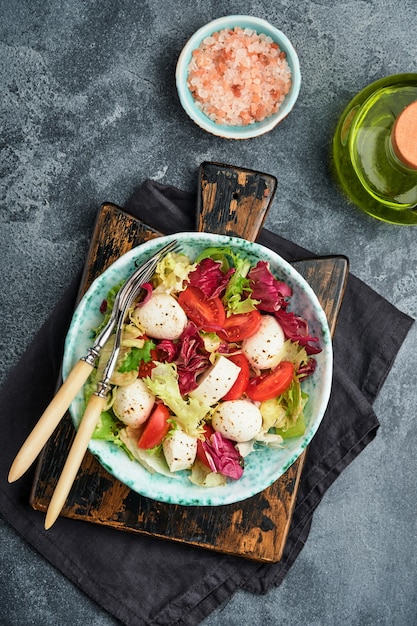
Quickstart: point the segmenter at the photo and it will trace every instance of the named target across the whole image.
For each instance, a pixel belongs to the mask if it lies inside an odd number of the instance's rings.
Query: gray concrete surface
[[[106,200],[122,205],[135,187],[148,177],[194,191],[197,168],[203,160],[217,160],[276,174],[280,186],[266,226],[319,254],[339,253],[349,256],[352,271],[407,314],[417,317],[416,228],[391,226],[367,217],[348,204],[330,178],[328,168],[329,144],[337,119],[350,98],[365,85],[381,77],[400,72],[417,71],[417,6],[414,0],[297,0],[217,1],[183,0],[179,2],[98,0],[0,0],[1,143],[0,274],[2,278],[0,332],[2,382],[84,260],[97,207]],[[376,410],[382,425],[377,438],[334,484],[317,510],[308,543],[281,587],[260,598],[241,592],[205,620],[204,626],[284,624],[292,626],[411,626],[417,624],[416,403],[415,355],[417,327],[413,327],[377,400]],[[280,127],[263,138],[234,143],[203,133],[186,117],[175,94],[174,73],[176,60],[184,42],[198,27],[218,16],[239,13],[264,17],[288,34],[299,54],[302,72],[302,89],[295,109]],[[3,520],[0,525],[0,623],[8,626],[37,625],[112,625],[117,623],[45,562]]]

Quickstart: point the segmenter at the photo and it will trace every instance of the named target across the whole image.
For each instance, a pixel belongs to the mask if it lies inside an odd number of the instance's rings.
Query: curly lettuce
[[[175,421],[181,426],[188,435],[198,437],[203,431],[202,423],[204,418],[211,410],[210,406],[206,405],[196,398],[191,398],[186,399],[181,396],[179,387],[177,367],[174,363],[158,363],[152,371],[151,376],[144,379],[150,391],[157,397],[171,410],[175,417]]]
[[[195,264],[190,262],[190,259],[185,255],[180,253],[170,252],[164,256],[157,266],[155,272],[153,279],[154,288],[159,292],[172,293],[178,292],[183,290],[185,281],[186,281],[190,272],[195,269]]]

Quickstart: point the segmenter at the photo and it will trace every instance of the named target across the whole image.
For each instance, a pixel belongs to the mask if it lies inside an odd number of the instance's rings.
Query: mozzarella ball
[[[286,340],[282,328],[276,319],[270,315],[263,315],[259,329],[254,335],[243,341],[242,347],[242,351],[252,366],[260,370],[274,368],[279,362],[281,357],[280,353]]]
[[[155,397],[149,390],[144,382],[140,379],[136,379],[132,384],[126,386],[118,387],[115,396],[113,407],[114,412],[117,418],[121,420],[124,424],[134,427],[136,427],[144,423],[151,413],[155,401]]]
[[[181,429],[177,427],[169,436],[164,439],[162,445],[165,458],[171,472],[173,472],[190,469],[195,460],[197,451],[197,438],[190,436]]]
[[[236,442],[245,442],[254,438],[259,432],[262,426],[262,417],[259,408],[254,404],[246,400],[233,400],[220,403],[215,412],[212,419],[212,427],[226,438]]]
[[[198,399],[206,405],[211,406],[228,393],[240,374],[241,368],[235,364],[229,359],[221,355],[217,360],[198,380],[198,384],[197,388],[191,391],[189,395]]]
[[[150,337],[158,339],[176,339],[180,337],[187,324],[187,317],[184,311],[177,301],[172,295],[164,293],[159,293],[151,295],[153,296],[143,304],[136,308],[133,315],[137,318],[143,329],[144,333]]]

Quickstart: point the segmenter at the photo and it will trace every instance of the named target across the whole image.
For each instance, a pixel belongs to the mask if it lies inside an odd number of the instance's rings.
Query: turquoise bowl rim
[[[245,139],[257,137],[270,131],[278,125],[292,110],[298,97],[301,84],[301,74],[298,56],[291,42],[285,34],[262,18],[242,15],[232,15],[215,19],[199,29],[190,37],[181,52],[176,65],[176,83],[178,95],[182,106],[191,119],[201,128],[212,134],[229,139]],[[292,76],[292,83],[290,91],[287,95],[278,112],[264,120],[247,126],[230,126],[217,124],[203,113],[196,106],[192,95],[187,86],[188,65],[191,59],[192,51],[197,48],[206,37],[224,28],[230,28],[237,26],[244,28],[252,28],[257,32],[269,35],[287,55],[287,61],[290,67]]]

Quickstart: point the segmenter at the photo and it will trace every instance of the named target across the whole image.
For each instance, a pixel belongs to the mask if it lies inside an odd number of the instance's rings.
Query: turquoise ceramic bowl
[[[299,94],[301,79],[300,67],[297,54],[293,46],[285,34],[264,20],[256,17],[237,15],[233,15],[214,20],[201,28],[188,40],[179,57],[176,69],[176,84],[180,101],[185,111],[194,122],[203,129],[215,135],[230,139],[246,139],[256,137],[272,130],[290,113],[294,106]],[[263,33],[270,36],[286,54],[288,63],[290,67],[292,76],[292,84],[290,90],[277,113],[272,115],[264,120],[245,126],[230,126],[217,124],[203,113],[195,104],[192,94],[187,86],[188,68],[193,50],[197,48],[204,39],[213,33],[226,28],[232,28],[236,26],[253,29],[259,34]]]
[[[66,340],[63,364],[64,380],[80,357],[84,356],[92,344],[93,330],[101,322],[100,305],[111,287],[128,277],[137,267],[165,244],[174,239],[179,241],[184,252],[193,259],[205,248],[211,246],[230,246],[234,249],[242,252],[255,264],[259,259],[267,261],[276,277],[287,282],[293,290],[291,309],[308,320],[311,333],[319,337],[322,352],[316,356],[317,364],[316,372],[303,383],[303,389],[310,395],[305,414],[307,426],[305,434],[301,437],[287,440],[283,448],[276,450],[264,448],[250,454],[245,460],[245,470],[242,479],[228,482],[224,487],[204,488],[193,485],[188,478],[188,472],[178,472],[175,478],[150,473],[137,462],[129,460],[128,456],[112,443],[91,439],[89,449],[109,472],[134,491],[153,500],[182,505],[224,505],[244,500],[262,491],[278,479],[297,459],[309,443],[318,429],[326,408],[330,394],[332,374],[332,350],[331,339],[326,317],[314,293],[308,284],[295,269],[279,256],[263,246],[240,239],[226,236],[202,233],[183,233],[154,239],[135,248],[120,258],[94,282],[77,307]],[[69,408],[74,423],[77,428],[85,408],[82,390]]]

